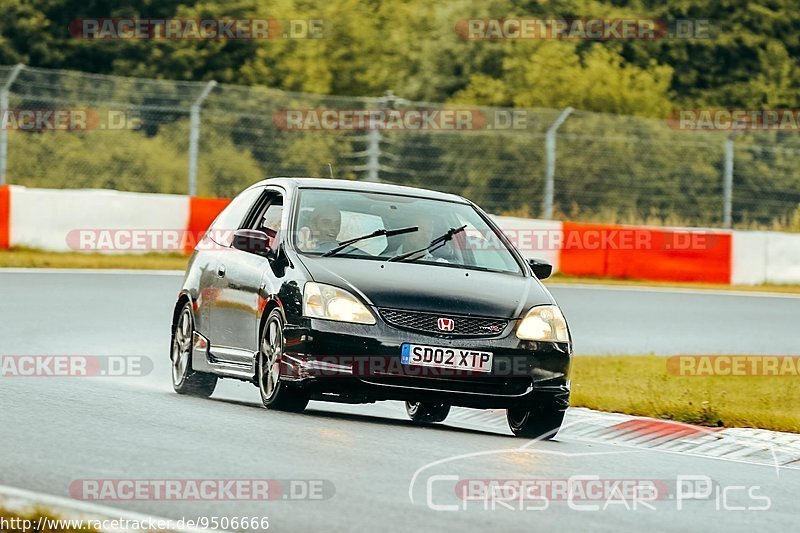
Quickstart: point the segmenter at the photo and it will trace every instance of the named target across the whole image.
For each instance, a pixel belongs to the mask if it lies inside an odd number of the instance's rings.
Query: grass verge
[[[0,522],[4,525],[0,530],[4,533],[29,533],[35,531],[42,533],[65,533],[94,532],[98,530],[87,526],[81,527],[79,519],[66,519],[58,516],[44,508],[35,508],[31,510],[22,512],[10,510],[0,506]]]
[[[132,269],[155,270],[185,270],[188,260],[188,256],[181,254],[153,253],[141,254],[107,254],[76,252],[50,252],[25,248],[13,248],[6,250],[0,250],[0,268],[65,268],[88,269]]]
[[[667,372],[667,357],[645,355],[641,356],[576,356],[573,361],[572,376],[572,405],[604,411],[666,419],[693,424],[722,427],[750,427],[789,432],[800,433],[800,389],[797,376],[760,376],[756,377],[706,376],[675,376]]]

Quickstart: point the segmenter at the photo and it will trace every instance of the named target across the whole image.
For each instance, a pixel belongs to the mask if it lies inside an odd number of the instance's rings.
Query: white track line
[[[627,291],[630,292],[650,292],[684,294],[701,295],[705,294],[744,297],[772,298],[778,298],[795,299],[800,298],[800,294],[772,292],[766,289],[763,291],[750,291],[718,289],[675,287],[635,286],[630,286],[607,284],[551,283],[546,283],[545,288],[562,288],[567,289],[571,288],[585,290],[585,289]]]

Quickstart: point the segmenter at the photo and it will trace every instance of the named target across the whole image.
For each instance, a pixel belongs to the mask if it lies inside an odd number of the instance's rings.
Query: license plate
[[[410,344],[401,344],[401,364],[422,366],[482,372],[491,372],[493,353],[463,349]]]

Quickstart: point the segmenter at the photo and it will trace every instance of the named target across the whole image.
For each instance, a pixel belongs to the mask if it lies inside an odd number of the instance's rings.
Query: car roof
[[[461,203],[469,203],[469,201],[461,196],[420,188],[383,183],[324,178],[284,177],[275,177],[259,182],[258,185],[282,185],[286,187],[302,189],[307,188],[354,191],[373,193],[381,193],[394,194]]]

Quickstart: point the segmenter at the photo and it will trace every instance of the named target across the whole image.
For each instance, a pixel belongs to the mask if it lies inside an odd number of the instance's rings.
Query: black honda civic
[[[312,400],[365,404],[381,400],[404,401],[410,419],[422,423],[442,422],[453,406],[486,409],[506,408],[509,427],[516,436],[550,439],[559,429],[569,402],[572,343],[567,323],[556,302],[539,280],[549,276],[553,267],[546,262],[524,258],[488,215],[470,201],[459,196],[415,188],[377,183],[305,178],[268,178],[242,192],[221,212],[194,249],[173,314],[171,352],[173,387],[178,393],[209,397],[221,377],[255,383],[266,408],[299,412]]]

